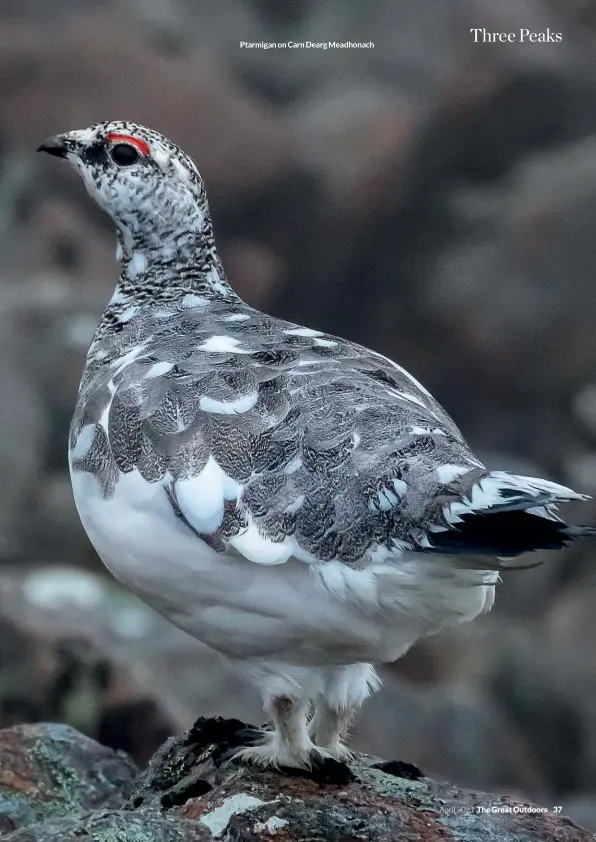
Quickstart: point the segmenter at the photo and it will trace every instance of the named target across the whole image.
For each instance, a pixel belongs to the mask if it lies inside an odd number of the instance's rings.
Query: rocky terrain
[[[199,719],[191,730],[166,741],[153,756],[146,771],[139,774],[127,754],[106,749],[68,726],[43,724],[18,726],[0,732],[0,833],[6,842],[176,842],[261,842],[266,839],[281,842],[374,842],[437,842],[497,839],[501,842],[589,842],[595,837],[558,812],[504,796],[494,796],[431,781],[411,764],[358,755],[348,764],[328,761],[308,772],[261,770],[239,765],[229,760],[251,727],[239,720]]]
[[[163,623],[108,581],[84,537],[72,504],[65,460],[66,433],[87,343],[115,280],[114,241],[108,222],[88,199],[75,175],[57,162],[36,159],[33,149],[50,133],[120,116],[149,124],[168,134],[195,157],[208,186],[220,251],[232,284],[249,302],[284,317],[348,336],[396,358],[435,392],[489,465],[543,474],[596,493],[596,237],[596,15],[593,0],[530,0],[495,4],[485,0],[376,0],[372,3],[301,0],[288,4],[264,0],[99,0],[5,0],[0,7],[0,470],[5,490],[0,502],[0,726],[51,719],[71,724],[110,747],[128,750],[142,766],[167,735],[187,727],[201,713],[259,720],[259,703],[227,673],[216,657]],[[430,775],[469,787],[528,796],[543,805],[559,804],[577,821],[596,830],[596,572],[594,543],[586,543],[502,582],[492,615],[468,627],[430,638],[385,673],[385,690],[367,705],[354,730],[354,745],[367,752],[414,762]],[[239,41],[279,40],[372,39],[374,50],[245,50]],[[481,25],[500,32],[526,28],[564,33],[560,44],[473,44],[468,29]],[[567,507],[575,522],[596,523],[596,504]]]

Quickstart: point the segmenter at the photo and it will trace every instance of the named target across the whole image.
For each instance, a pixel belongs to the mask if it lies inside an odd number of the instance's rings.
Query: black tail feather
[[[460,515],[462,521],[447,531],[433,533],[429,537],[434,549],[441,552],[457,554],[461,553],[508,557],[514,557],[526,552],[542,549],[560,549],[575,539],[596,535],[596,527],[582,526],[570,526],[561,521],[551,520],[526,511],[509,511],[493,512],[489,510],[485,513],[477,512]]]

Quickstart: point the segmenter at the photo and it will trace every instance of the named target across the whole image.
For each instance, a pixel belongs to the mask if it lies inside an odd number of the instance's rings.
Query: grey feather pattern
[[[212,455],[223,471],[243,488],[239,502],[227,501],[224,517],[216,532],[208,536],[209,543],[219,550],[252,519],[261,534],[277,542],[292,534],[302,550],[323,561],[337,559],[357,565],[374,545],[394,550],[397,544],[422,549],[429,527],[447,528],[443,508],[461,495],[461,490],[439,480],[437,467],[452,464],[468,468],[475,478],[484,471],[469,450],[453,421],[416,381],[390,361],[353,343],[270,318],[237,301],[213,300],[200,309],[181,311],[175,303],[157,313],[147,308],[116,333],[104,334],[91,350],[72,427],[72,447],[86,424],[97,423],[109,402],[107,438],[99,433],[89,454],[74,467],[95,473],[105,496],[113,494],[119,474],[137,469],[148,483],[160,482],[170,488],[170,502],[176,508],[176,481],[198,475]],[[238,402],[244,397],[250,407],[232,414],[201,409],[200,402]],[[232,350],[204,350],[215,337],[224,337]],[[123,366],[119,362],[136,350],[138,355]],[[162,362],[165,373],[151,375]]]

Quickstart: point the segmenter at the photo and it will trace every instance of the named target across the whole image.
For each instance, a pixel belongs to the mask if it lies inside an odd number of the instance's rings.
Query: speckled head
[[[211,230],[204,186],[194,163],[180,148],[158,132],[134,123],[123,121],[101,122],[85,129],[67,132],[48,139],[39,146],[39,150],[71,161],[79,171],[90,194],[111,217],[118,228],[123,249],[130,254],[139,250],[145,253],[154,249],[178,251],[186,239]]]

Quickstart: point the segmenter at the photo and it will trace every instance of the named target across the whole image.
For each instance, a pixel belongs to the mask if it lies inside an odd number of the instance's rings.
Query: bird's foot
[[[275,734],[263,732],[259,744],[244,747],[235,752],[230,759],[235,761],[283,771],[289,774],[306,774],[318,782],[344,785],[355,779],[354,775],[344,761],[352,757],[345,747],[339,757],[329,749],[316,746],[309,741],[298,747],[292,747],[281,745]]]
[[[259,739],[252,740],[250,745],[240,748],[234,756],[234,760],[241,762],[254,764],[262,767],[310,769],[317,757],[322,758],[331,756],[323,749],[319,749],[309,740],[305,740],[297,745],[290,745],[286,742],[281,740],[275,732],[264,732],[260,732]]]
[[[329,757],[337,761],[347,763],[354,759],[354,754],[348,749],[343,740],[338,737],[324,745],[323,750],[328,753]]]

